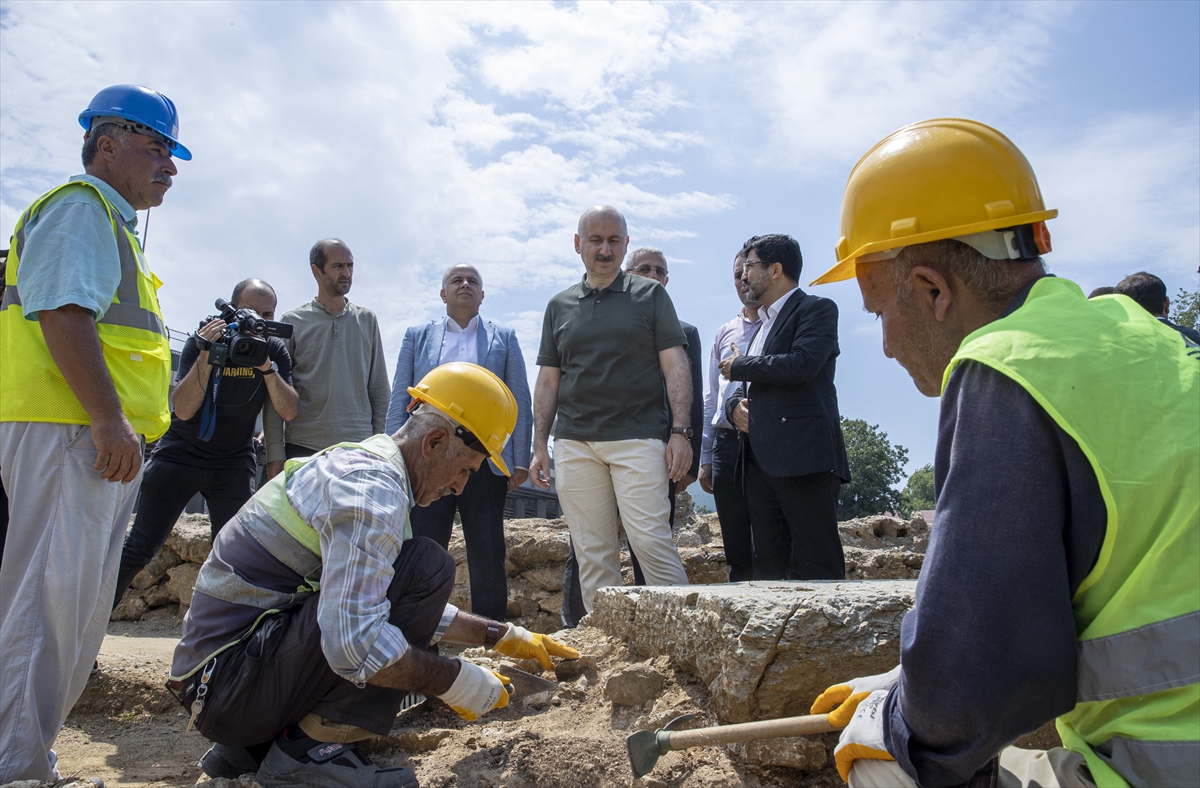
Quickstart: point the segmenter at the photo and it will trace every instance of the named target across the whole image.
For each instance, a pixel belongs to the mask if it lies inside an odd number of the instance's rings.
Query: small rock
[[[614,705],[631,706],[640,706],[649,700],[653,700],[662,689],[665,681],[664,675],[648,665],[636,665],[614,674],[607,681],[604,689],[605,695]]]
[[[200,514],[184,514],[177,521],[171,534],[168,538],[165,546],[170,549],[184,561],[198,564],[202,564],[211,550],[211,529],[208,516]]]
[[[149,609],[149,605],[136,590],[130,589],[124,595],[120,603],[113,610],[109,620],[120,621],[128,621],[139,620]]]
[[[676,544],[680,547],[700,547],[703,543],[701,537],[697,534],[691,531],[681,531],[676,539]]]
[[[560,681],[569,681],[584,675],[587,671],[595,671],[597,664],[596,657],[592,655],[583,655],[577,659],[560,661],[555,667],[556,679]]]
[[[559,592],[551,595],[538,603],[539,608],[547,613],[554,615],[560,614],[563,606],[563,594]]]
[[[172,599],[171,592],[165,584],[161,584],[151,588],[145,593],[144,600],[149,608],[158,608],[178,600]]]
[[[544,590],[550,592],[561,591],[563,586],[563,569],[556,565],[554,566],[540,567],[528,570],[524,573],[524,577]]]
[[[174,567],[168,571],[169,580],[165,584],[173,599],[177,601],[184,606],[189,606],[193,593],[194,587],[200,568],[200,564],[188,563]]]

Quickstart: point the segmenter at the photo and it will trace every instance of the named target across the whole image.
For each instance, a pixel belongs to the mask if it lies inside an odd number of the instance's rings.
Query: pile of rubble
[[[505,524],[509,594],[507,613],[510,620],[534,631],[549,633],[560,629],[563,570],[569,549],[569,535],[565,519],[509,519]],[[111,617],[118,621],[168,619],[182,616],[188,606],[199,567],[210,551],[208,517],[200,514],[185,514],[180,518],[163,548],[135,579]],[[886,516],[850,520],[839,525],[845,553],[847,579],[916,579],[922,564],[930,530],[919,514],[907,521]],[[717,514],[697,514],[687,493],[678,496],[673,534],[691,585],[705,585],[728,582],[728,572]],[[460,529],[456,529],[448,550],[457,562],[456,584],[450,601],[461,608],[470,610],[470,594],[465,544]],[[627,544],[622,537],[622,566],[627,586],[634,582]]]

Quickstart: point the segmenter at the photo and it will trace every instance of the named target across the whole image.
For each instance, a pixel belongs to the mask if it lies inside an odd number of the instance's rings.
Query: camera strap
[[[219,388],[224,367],[219,365],[213,371],[209,384],[209,389],[204,401],[201,412],[201,421],[199,427],[199,439],[206,442],[210,441],[214,433],[217,419],[216,404]]]

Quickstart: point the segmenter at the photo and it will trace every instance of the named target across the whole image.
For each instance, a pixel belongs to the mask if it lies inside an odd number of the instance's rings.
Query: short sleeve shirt
[[[26,243],[19,262],[18,283],[26,319],[37,320],[38,311],[51,311],[70,304],[88,309],[98,321],[112,302],[122,276],[116,238],[107,210],[94,190],[87,188],[67,188],[55,193],[26,227]],[[85,182],[96,186],[116,209],[118,222],[133,230],[137,223],[136,213],[126,200],[105,181],[90,175],[78,175],[71,178],[71,182]]]
[[[651,438],[665,440],[671,435],[668,408],[659,352],[675,346],[686,346],[686,339],[667,291],[654,280],[629,275],[622,270],[608,287],[599,290],[588,285],[586,279],[551,298],[546,309],[537,364],[560,368],[562,374],[559,387],[556,437],[584,441],[607,441]]]

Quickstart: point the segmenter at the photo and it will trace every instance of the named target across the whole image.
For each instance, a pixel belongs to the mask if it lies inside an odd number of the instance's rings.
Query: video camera
[[[227,363],[235,366],[260,367],[268,357],[268,345],[264,337],[269,336],[289,338],[293,335],[293,325],[286,323],[267,320],[251,309],[235,309],[226,299],[216,298],[215,305],[221,314],[207,317],[200,323],[200,327],[219,318],[226,322],[227,326],[222,336],[212,342],[209,350],[208,363],[216,367],[224,367]]]

